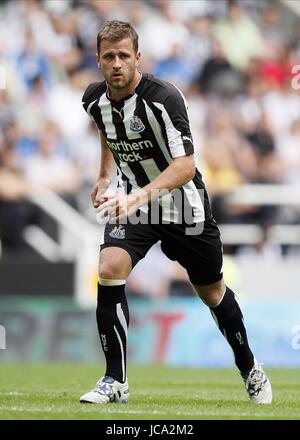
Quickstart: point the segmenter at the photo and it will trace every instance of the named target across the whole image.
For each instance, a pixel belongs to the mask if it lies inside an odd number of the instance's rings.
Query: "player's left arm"
[[[174,189],[182,186],[193,178],[195,174],[195,165],[193,156],[177,157],[162,173],[147,185],[131,194],[127,195],[123,194],[119,194],[109,200],[96,209],[97,213],[102,213],[103,217],[109,215],[112,221],[117,221],[124,217],[129,216],[138,210],[144,204],[154,201],[160,196],[165,195]]]
[[[193,178],[195,174],[195,164],[193,155],[188,156],[177,157],[161,174],[148,184],[139,190],[129,196],[132,196],[132,200],[137,202],[139,206],[152,201],[158,198],[158,196],[165,195],[174,189],[182,186]]]

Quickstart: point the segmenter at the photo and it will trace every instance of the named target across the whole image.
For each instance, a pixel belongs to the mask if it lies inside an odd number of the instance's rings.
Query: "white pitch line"
[[[9,392],[0,392],[0,395],[3,396],[22,396],[32,394],[32,392],[29,393],[29,392],[12,391],[11,391]]]
[[[0,405],[0,410],[20,412],[27,412],[32,413],[36,412],[41,413],[63,413],[68,412],[69,408],[54,408],[50,407],[42,408],[31,408],[12,406],[4,406]],[[140,410],[132,410],[112,409],[106,408],[104,413],[117,414],[137,414],[156,415],[173,416],[172,412],[168,412],[155,410],[154,411]],[[200,419],[201,416],[216,416],[215,411],[187,412],[186,411],[178,412],[176,410],[176,416],[196,416]],[[264,414],[260,412],[255,413],[251,412],[238,413],[237,417],[245,416],[246,417],[260,417],[271,418],[277,415],[273,413]],[[90,412],[83,409],[85,408],[80,408],[76,409],[72,408],[71,411],[81,414],[87,414]],[[232,411],[223,411],[219,416],[221,417],[228,416],[233,416]],[[104,414],[103,412],[99,412],[99,416]]]

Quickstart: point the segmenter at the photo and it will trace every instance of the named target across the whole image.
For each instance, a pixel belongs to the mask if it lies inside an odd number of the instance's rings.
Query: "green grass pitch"
[[[80,395],[92,388],[104,369],[98,366],[73,363],[75,364],[39,364],[35,365],[19,364],[1,364],[0,369],[0,419],[82,419],[115,420],[160,420],[247,419],[300,419],[300,389],[299,370],[290,370],[279,369],[267,370],[273,386],[273,404],[265,406],[255,405],[249,401],[241,379],[234,369],[212,369],[170,368],[156,365],[152,366],[129,366],[128,373],[131,396],[129,404],[87,405],[78,404]]]

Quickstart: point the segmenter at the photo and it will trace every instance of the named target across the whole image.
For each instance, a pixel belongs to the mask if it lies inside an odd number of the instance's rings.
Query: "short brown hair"
[[[126,38],[130,38],[133,44],[133,48],[136,53],[138,52],[138,35],[137,33],[130,23],[116,20],[111,20],[113,21],[108,21],[104,23],[97,36],[97,50],[100,54],[100,46],[102,40],[106,40],[114,42],[118,42]]]

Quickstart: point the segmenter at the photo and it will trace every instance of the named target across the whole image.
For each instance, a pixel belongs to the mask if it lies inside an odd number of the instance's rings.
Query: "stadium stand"
[[[215,217],[221,227],[226,254],[236,257],[265,252],[279,258],[299,257],[300,235],[299,227],[300,137],[300,82],[297,67],[300,62],[299,34],[300,30],[299,8],[292,2],[218,0],[195,2],[149,0],[134,2],[117,0],[103,1],[88,0],[82,1],[25,0],[16,2],[2,1],[0,5],[0,62],[6,85],[0,91],[0,271],[17,270],[13,266],[31,262],[39,274],[41,265],[47,271],[50,286],[46,293],[62,292],[71,294],[79,289],[77,283],[83,260],[88,255],[96,256],[95,244],[100,242],[102,227],[96,224],[88,193],[96,177],[99,158],[98,135],[81,108],[81,96],[87,84],[100,79],[95,60],[95,34],[104,20],[116,18],[131,21],[139,32],[143,59],[141,68],[176,84],[187,95],[196,151],[196,158],[210,193]],[[187,278],[171,261],[161,281],[164,287],[157,295],[176,294],[176,287]],[[153,291],[137,274],[133,274],[129,290],[132,295],[154,295]],[[7,293],[8,285],[3,282],[0,293]],[[13,292],[20,293],[17,285]]]

